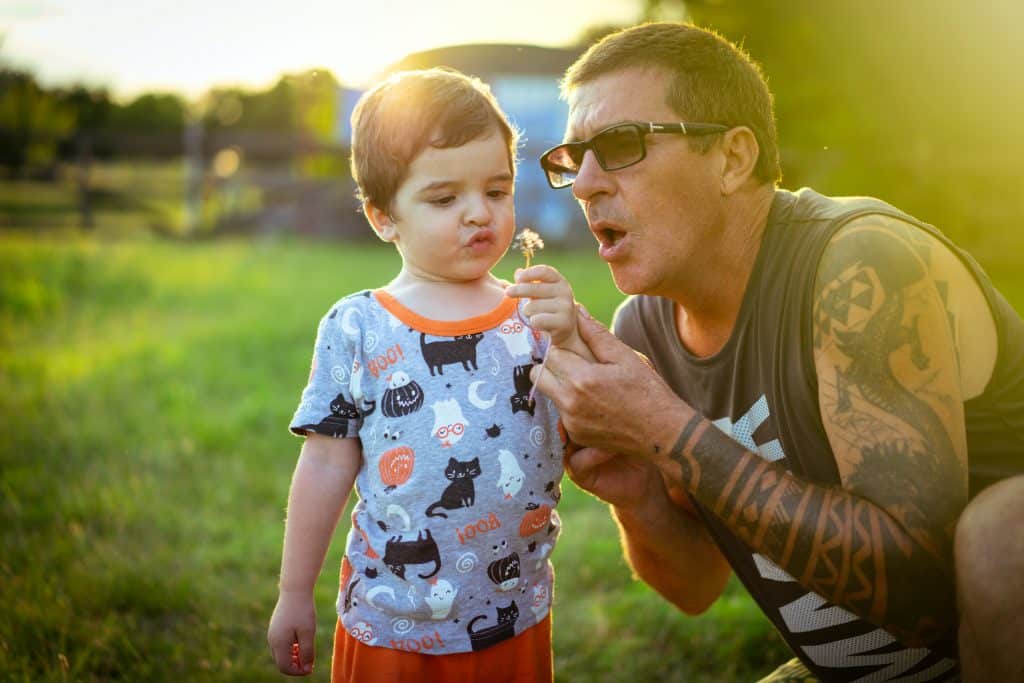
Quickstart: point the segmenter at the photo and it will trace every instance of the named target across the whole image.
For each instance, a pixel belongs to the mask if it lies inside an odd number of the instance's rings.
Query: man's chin
[[[626,269],[609,264],[609,269],[613,282],[618,290],[625,295],[635,295],[644,293],[642,283],[635,278],[630,276]]]

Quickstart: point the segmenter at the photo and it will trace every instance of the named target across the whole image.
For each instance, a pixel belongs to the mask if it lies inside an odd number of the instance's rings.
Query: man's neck
[[[670,297],[675,303],[675,318],[677,334],[685,348],[697,357],[709,357],[722,349],[732,334],[761,245],[775,190],[770,185],[759,188],[744,199],[737,202],[711,262],[694,271],[694,277],[687,288]]]

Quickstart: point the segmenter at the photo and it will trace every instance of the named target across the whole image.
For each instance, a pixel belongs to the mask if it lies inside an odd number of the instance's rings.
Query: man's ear
[[[379,208],[370,202],[366,201],[363,204],[363,211],[375,232],[382,241],[389,242],[395,242],[398,237],[394,219],[388,211]]]
[[[753,131],[745,126],[739,126],[722,133],[721,148],[724,160],[722,171],[721,190],[723,195],[731,195],[742,187],[753,175],[759,155],[759,146]]]

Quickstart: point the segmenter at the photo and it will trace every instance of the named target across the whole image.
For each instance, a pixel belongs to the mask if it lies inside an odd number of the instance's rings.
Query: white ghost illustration
[[[441,447],[446,448],[453,446],[461,439],[468,425],[467,421],[457,400],[453,399],[448,399],[435,402],[432,406],[435,415],[435,419],[432,433],[441,443]]]
[[[522,487],[524,479],[524,473],[514,455],[509,450],[501,449],[498,454],[500,469],[500,474],[498,480],[497,485],[503,492],[506,500],[514,497]]]
[[[431,618],[437,620],[445,619],[447,618],[458,591],[449,581],[442,579],[438,579],[431,587],[428,595],[424,597],[425,602],[429,605],[432,611]]]

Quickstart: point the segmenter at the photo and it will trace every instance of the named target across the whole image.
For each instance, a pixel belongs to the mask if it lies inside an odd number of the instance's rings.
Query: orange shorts
[[[331,683],[475,683],[483,681],[487,683],[551,683],[553,676],[551,640],[551,618],[550,613],[543,621],[515,637],[480,651],[440,655],[423,654],[367,645],[349,635],[339,621],[335,633]]]

